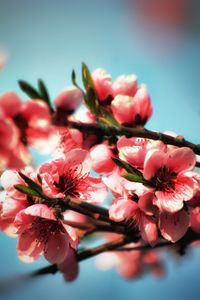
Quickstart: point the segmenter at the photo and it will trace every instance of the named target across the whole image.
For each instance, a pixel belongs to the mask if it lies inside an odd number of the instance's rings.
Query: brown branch
[[[93,133],[97,135],[110,136],[120,136],[124,135],[127,137],[141,137],[150,139],[155,140],[159,140],[165,143],[166,144],[173,145],[179,147],[187,147],[191,148],[194,152],[195,154],[200,155],[200,144],[195,144],[188,141],[183,138],[177,137],[173,137],[169,135],[161,133],[162,132],[153,131],[143,128],[130,128],[123,126],[118,127],[101,124],[90,124],[78,122],[70,121],[67,122],[70,127],[78,129],[83,132],[88,132]]]
[[[186,249],[191,243],[200,239],[200,234],[198,234],[192,231],[193,230],[188,230],[187,234],[180,240],[178,242],[174,243],[167,241],[162,242],[158,243],[155,247],[151,247],[149,244],[139,246],[123,248],[121,247],[135,241],[134,240],[134,239],[129,238],[131,237],[124,236],[113,242],[109,242],[93,248],[84,250],[81,252],[77,254],[77,259],[79,262],[86,259],[90,258],[104,252],[111,251],[134,251],[138,250],[142,251],[153,250],[159,248],[168,246],[169,247],[177,247],[180,254],[184,254],[184,253]],[[58,270],[56,265],[51,265],[44,268],[35,271],[30,274],[30,277],[33,277],[46,274],[55,274]]]

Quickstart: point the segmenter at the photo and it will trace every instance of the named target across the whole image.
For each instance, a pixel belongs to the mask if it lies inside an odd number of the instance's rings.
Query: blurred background
[[[153,102],[154,112],[152,119],[146,126],[150,129],[163,131],[168,130],[173,131],[196,143],[200,143],[200,90],[199,86],[200,70],[200,2],[196,0],[85,0],[32,1],[28,0],[0,0],[0,50],[8,53],[8,60],[4,70],[0,75],[0,93],[10,90],[18,91],[25,100],[25,96],[20,91],[17,83],[18,79],[24,79],[33,84],[40,78],[44,79],[49,89],[52,99],[65,87],[70,85],[71,69],[75,69],[80,80],[81,62],[86,62],[91,70],[100,67],[105,68],[114,78],[119,75],[133,73],[137,74],[139,82],[147,84]],[[43,259],[32,265],[25,265],[18,260],[15,249],[16,241],[0,233],[0,241],[1,249],[0,264],[1,268],[0,279],[8,278],[9,293],[0,293],[0,299],[43,299],[48,296],[48,300],[58,298],[74,300],[97,299],[163,299],[199,299],[200,288],[199,281],[199,271],[200,249],[194,248],[182,259],[173,258],[168,253],[162,254],[165,261],[165,274],[161,279],[154,278],[150,275],[130,281],[120,278],[113,270],[105,272],[99,271],[95,265],[95,258],[81,263],[81,272],[79,278],[73,283],[65,283],[60,275],[50,275],[28,282],[24,282],[17,290],[10,279],[12,275],[25,273],[47,264]],[[41,162],[44,158],[36,155],[37,162]]]

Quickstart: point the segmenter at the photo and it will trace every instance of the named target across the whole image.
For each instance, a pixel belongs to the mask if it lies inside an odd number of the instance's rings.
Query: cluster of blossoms
[[[39,91],[24,82],[20,82],[21,87],[32,99],[23,102],[13,91],[0,96],[0,162],[2,190],[0,194],[0,229],[9,235],[18,238],[18,257],[25,262],[33,262],[42,255],[59,270],[63,273],[66,280],[74,280],[78,274],[78,261],[89,255],[90,251],[83,253],[79,252],[79,246],[86,236],[93,233],[105,231],[106,245],[101,251],[112,250],[99,256],[98,263],[103,269],[114,265],[122,276],[132,278],[150,270],[156,275],[163,274],[163,265],[157,252],[152,249],[164,241],[175,243],[185,237],[188,231],[200,234],[200,174],[195,171],[196,155],[192,149],[184,146],[180,147],[147,137],[129,137],[112,133],[113,128],[119,131],[124,128],[141,130],[152,114],[152,107],[149,95],[144,85],[138,86],[136,75],[120,76],[114,82],[104,70],[98,69],[91,74],[87,67],[83,65],[83,77],[84,91],[77,85],[74,71],[71,79],[75,86],[64,90],[55,98],[53,108],[45,84],[39,80]],[[34,169],[31,164],[30,146],[47,153],[52,157],[48,161]],[[122,251],[113,247],[114,239],[125,237]],[[109,194],[113,199],[107,199],[108,210],[100,206]],[[142,251],[142,246],[153,247],[149,252]],[[106,130],[104,135],[97,132],[102,127]],[[86,104],[85,110],[81,107],[82,103]],[[76,112],[80,105],[80,112]],[[89,125],[91,130],[87,131]],[[136,247],[135,251],[130,249]]]

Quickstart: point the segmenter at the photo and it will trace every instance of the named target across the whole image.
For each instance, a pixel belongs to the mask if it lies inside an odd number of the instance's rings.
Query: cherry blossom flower
[[[100,69],[96,69],[92,74],[92,77],[94,84],[95,89],[97,93],[98,97],[100,101],[105,101],[111,94],[112,96],[112,79],[110,75],[104,70],[99,68]]]
[[[158,237],[157,226],[156,222],[153,218],[154,211],[156,211],[152,203],[152,194],[146,193],[140,197],[138,203],[132,200],[120,198],[113,201],[109,210],[109,215],[110,219],[117,222],[124,221],[124,220],[129,222],[130,226],[140,230],[141,235],[144,241],[148,242],[149,244],[153,246],[156,244]],[[149,209],[146,211],[146,207]]]
[[[29,263],[34,261],[42,255],[46,258],[49,262],[59,264],[63,262],[67,256],[70,247],[76,249],[78,241],[76,231],[71,227],[67,225],[61,222],[63,221],[57,220],[55,216],[50,208],[43,204],[35,204],[21,211],[16,215],[15,219],[14,224],[17,229],[17,233],[19,237],[18,245],[17,247],[19,258],[23,261]]]
[[[144,164],[144,175],[145,179],[150,180],[153,186],[154,186],[155,194],[154,204],[159,208],[161,212],[165,212],[174,213],[182,209],[184,201],[190,200],[194,195],[198,187],[197,183],[193,177],[190,171],[194,168],[196,160],[195,155],[191,149],[184,147],[182,148],[169,150],[167,153],[163,151],[154,149],[149,151],[146,156]]]
[[[55,99],[54,101],[56,108],[63,111],[63,112],[68,114],[74,112],[74,111],[81,103],[83,99],[83,96],[81,90],[75,87],[71,87],[62,91]]]
[[[134,96],[136,92],[138,87],[137,86],[137,79],[136,75],[132,74],[133,75],[122,75],[120,76],[114,81],[112,86],[113,92],[112,94],[113,96],[114,97],[118,95],[124,95],[132,97]]]
[[[109,146],[105,144],[100,144],[95,146],[90,149],[90,155],[92,162],[92,167],[95,172],[100,173],[109,173],[113,171],[113,170],[116,166],[112,160],[113,154]]]
[[[160,141],[153,141],[148,139],[142,138],[134,138],[136,137],[130,138],[126,138],[125,136],[121,136],[123,137],[120,137],[117,143],[117,148],[119,152],[119,157],[120,159],[125,161],[130,164],[139,169],[143,169],[144,163],[145,158],[148,150],[153,149],[159,149],[164,150],[166,149],[166,145]]]
[[[91,161],[89,157],[89,153],[87,151],[79,149],[74,149],[66,154],[66,158],[59,158],[48,162],[43,164],[39,169],[39,173],[42,179],[42,187],[44,192],[47,196],[54,197],[63,198],[68,197],[77,197],[85,201],[91,202],[98,203],[102,202],[105,198],[107,194],[107,190],[101,179],[102,178],[94,178],[89,176],[89,172],[91,168]]]
[[[121,124],[123,124],[131,126],[143,126],[146,122],[151,117],[152,113],[152,108],[150,98],[147,92],[147,88],[143,85],[137,90],[136,94],[132,97],[125,95],[117,95],[111,103],[111,109],[116,120]]]

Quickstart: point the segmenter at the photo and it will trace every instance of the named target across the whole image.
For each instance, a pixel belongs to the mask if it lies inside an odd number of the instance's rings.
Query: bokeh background
[[[7,51],[9,55],[4,71],[0,75],[0,93],[9,90],[17,91],[25,100],[25,96],[20,92],[17,81],[23,78],[34,85],[39,77],[45,80],[53,99],[60,90],[70,84],[70,75],[73,67],[80,76],[81,62],[86,62],[91,70],[101,66],[115,77],[123,73],[128,74],[133,73],[137,74],[140,83],[146,83],[150,92],[154,108],[154,115],[148,124],[148,128],[162,131],[169,130],[177,133],[196,143],[200,143],[200,80],[200,2],[196,0],[83,0],[32,1],[28,0],[0,0],[0,48]],[[73,283],[65,283],[60,275],[50,275],[28,282],[24,282],[16,289],[11,281],[12,275],[22,274],[46,265],[45,261],[41,260],[32,265],[27,265],[20,262],[16,255],[16,241],[0,233],[0,280],[7,278],[8,288],[6,293],[0,292],[0,299],[45,299],[52,300],[57,298],[74,300],[103,299],[164,299],[190,299],[194,300],[199,299],[200,289],[199,281],[200,249],[195,247],[182,259],[173,258],[169,253],[164,253],[166,274],[161,279],[154,278],[149,275],[130,281],[125,280],[117,275],[114,270],[103,272],[96,269],[95,258],[81,263],[81,272],[79,278]],[[44,157],[36,155],[35,158],[38,162],[43,161]]]

